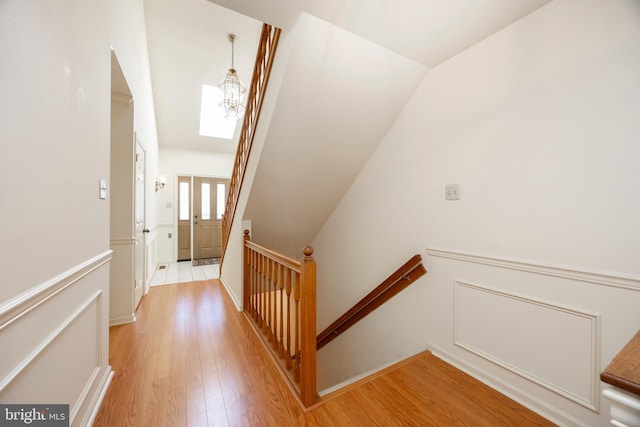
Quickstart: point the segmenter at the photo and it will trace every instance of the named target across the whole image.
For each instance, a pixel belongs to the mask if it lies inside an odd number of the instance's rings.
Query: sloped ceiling
[[[229,66],[229,45],[225,35],[232,32],[239,36],[236,46],[236,68],[245,85],[249,84],[261,23],[266,22],[283,28],[283,40],[292,46],[288,56],[275,58],[285,70],[282,84],[268,90],[278,92],[274,112],[267,126],[266,139],[244,217],[253,221],[253,239],[296,257],[302,247],[311,241],[430,69],[545,4],[551,0],[167,0],[145,0],[151,69],[160,145],[211,151],[235,152],[237,137],[233,142],[198,136],[201,84],[217,84]]]
[[[432,68],[447,59],[532,12],[552,0],[345,0],[209,0],[258,20],[278,26],[287,31],[294,26],[300,13],[305,12],[428,67]]]
[[[294,256],[313,238],[395,119],[427,72],[427,68],[408,59],[310,15],[302,14],[294,31],[295,39],[268,132],[244,217],[252,220],[253,240]]]
[[[158,134],[160,146],[196,150],[235,153],[237,146],[237,139],[240,126],[237,126],[235,138],[231,140],[209,137],[199,135],[200,109],[203,84],[216,86],[222,81],[231,63],[231,45],[227,37],[230,32],[236,35],[234,65],[243,84],[248,87],[251,79],[262,22],[204,0],[144,0],[150,64]]]

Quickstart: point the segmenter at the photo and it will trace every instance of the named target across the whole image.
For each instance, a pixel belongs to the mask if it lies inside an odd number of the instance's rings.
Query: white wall
[[[109,177],[110,56],[105,1],[82,2],[63,0],[54,3],[43,1],[29,2],[6,0],[0,9],[0,50],[3,65],[0,69],[0,172],[1,187],[0,232],[0,256],[3,274],[0,299],[0,401],[6,403],[67,403],[71,405],[71,425],[81,425],[88,421],[111,374],[108,359],[109,201],[98,198],[98,181]]]
[[[134,119],[134,129],[137,139],[144,148],[146,156],[145,203],[145,226],[152,231],[144,236],[147,256],[147,282],[149,282],[155,266],[158,217],[157,216],[157,201],[155,189],[155,178],[158,174],[158,139],[150,72],[143,0],[114,0],[109,3],[109,9],[110,43],[117,57],[123,73],[132,94],[135,106]]]
[[[178,198],[177,189],[177,182],[178,176],[200,176],[226,178],[231,176],[235,154],[209,152],[168,148],[160,148],[158,174],[166,177],[166,184],[164,188],[155,193],[158,222],[155,231],[157,235],[156,245],[157,255],[155,263],[176,261],[177,254],[175,245],[177,240],[173,236],[177,236],[177,225],[175,218]],[[173,235],[169,238],[169,234]]]
[[[108,321],[110,241],[110,160],[111,45],[117,53],[136,103],[135,129],[147,148],[148,170],[154,175],[157,145],[146,48],[142,2],[93,0],[84,2],[65,0],[55,2],[6,0],[0,8],[0,52],[4,61],[0,71],[0,163],[1,195],[0,223],[3,281],[0,294],[0,403],[69,403],[71,407],[71,425],[88,425],[93,417],[112,375],[108,362]],[[101,178],[107,181],[107,199],[99,199],[98,183]],[[148,220],[155,221],[155,202],[148,201]]]
[[[318,330],[322,330],[415,253],[421,254],[429,274],[319,352],[319,388],[325,388],[427,348],[562,424],[607,425],[608,403],[600,399],[599,373],[640,326],[640,266],[637,261],[640,244],[640,144],[636,143],[640,130],[640,2],[620,0],[611,2],[556,0],[432,70],[313,242],[318,268]],[[445,184],[460,184],[460,201],[445,201]]]

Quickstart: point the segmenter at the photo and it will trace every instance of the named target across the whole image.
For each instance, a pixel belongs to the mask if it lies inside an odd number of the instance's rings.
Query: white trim
[[[620,390],[616,388],[608,388],[603,391],[603,395],[607,398],[617,403],[621,404],[630,408],[635,411],[640,412],[640,401],[637,397],[626,392]]]
[[[600,315],[596,313],[543,301],[514,293],[507,292],[481,285],[472,284],[456,280],[455,285],[454,312],[454,344],[503,368],[581,405],[598,413],[600,400],[599,362],[600,346]],[[591,333],[589,345],[590,349],[590,359],[591,365],[589,370],[590,396],[581,396],[550,381],[534,374],[463,341],[459,337],[459,320],[458,293],[460,287],[465,287],[538,306],[548,309],[561,312],[589,320]]]
[[[0,382],[0,395],[12,383],[30,366],[34,363],[36,359],[60,337],[70,325],[80,317],[87,309],[91,305],[97,301],[98,307],[96,317],[97,325],[101,322],[100,316],[101,312],[100,307],[100,299],[102,295],[102,290],[98,290],[88,299],[70,316],[61,324],[44,340],[19,364]],[[100,351],[97,356],[100,360]],[[100,340],[98,337],[97,341],[100,345]]]
[[[136,321],[136,317],[135,314],[131,314],[133,315],[127,315],[112,319],[109,320],[109,326],[115,326],[125,324],[132,323]]]
[[[106,371],[106,379],[103,379],[103,383],[100,389],[96,399],[95,404],[89,414],[88,421],[85,425],[89,426],[93,425],[95,419],[110,385],[115,373],[111,368],[109,364]]]
[[[99,374],[101,370],[101,366],[96,366],[90,376],[85,386],[76,400],[76,401],[71,407],[69,418],[69,424],[73,425],[76,418],[83,404],[89,395],[94,386]]]
[[[375,375],[375,374],[403,361],[414,356],[403,356],[399,358],[375,368],[355,376],[323,390],[319,391],[318,394],[321,398],[359,381],[367,377]]]
[[[238,311],[240,312],[244,311],[243,306],[243,304],[239,302],[236,298],[235,293],[231,292],[230,288],[221,276],[219,279],[223,285],[227,293],[231,298]]]
[[[564,266],[556,266],[506,258],[494,257],[431,248],[427,248],[426,253],[430,256],[497,267],[543,275],[585,282],[600,285],[620,288],[637,291],[640,291],[640,278],[605,272],[588,271]]]
[[[585,424],[580,420],[566,412],[531,394],[518,389],[514,389],[512,385],[485,370],[476,367],[447,351],[430,343],[426,346],[432,353],[435,356],[478,380],[524,406],[541,415],[550,421],[558,425],[573,425],[577,426]]]
[[[111,239],[110,242],[111,245],[121,246],[125,245],[134,246],[136,242],[136,238],[134,237],[126,237],[124,238],[119,238]]]
[[[81,279],[94,271],[111,260],[113,251],[108,250],[47,281],[13,298],[0,306],[0,331],[13,322]]]

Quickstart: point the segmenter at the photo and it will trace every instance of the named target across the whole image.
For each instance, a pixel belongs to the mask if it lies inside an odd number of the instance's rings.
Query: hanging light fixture
[[[231,43],[231,66],[222,82],[218,87],[223,91],[223,100],[218,104],[225,111],[225,118],[238,120],[242,115],[245,108],[241,103],[243,94],[246,92],[240,81],[234,66],[234,44],[236,36],[233,34],[229,34],[228,39]]]

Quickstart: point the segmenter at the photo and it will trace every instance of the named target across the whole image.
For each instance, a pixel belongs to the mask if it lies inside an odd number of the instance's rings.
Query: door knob
[[[149,233],[150,231],[150,230],[145,228],[142,232],[145,233]]]

